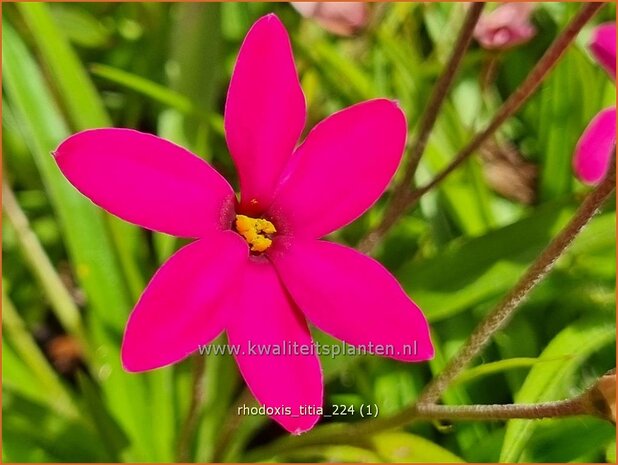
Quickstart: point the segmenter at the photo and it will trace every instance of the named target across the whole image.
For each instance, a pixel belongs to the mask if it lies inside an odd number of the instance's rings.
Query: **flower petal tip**
[[[165,367],[175,362],[162,363],[158,360],[154,360],[146,354],[139,353],[132,351],[126,350],[124,342],[121,351],[121,365],[123,370],[128,373],[141,373]]]
[[[616,107],[611,107],[603,110],[594,117],[584,131],[576,146],[572,164],[576,175],[584,183],[590,185],[596,185],[604,178],[610,165],[611,159],[615,154],[616,134]]]
[[[435,350],[430,340],[426,346],[424,346],[423,350],[419,352],[420,358],[421,360],[426,361],[432,360],[435,356]]]
[[[263,16],[256,21],[252,27],[253,28],[259,25],[263,24],[267,24],[273,26],[275,26],[284,28],[284,26],[282,22],[278,16],[274,13],[271,12]],[[287,34],[287,29],[286,32]]]
[[[148,367],[142,363],[141,363],[135,358],[127,354],[123,347],[121,358],[121,364],[124,371],[130,373],[138,373],[147,371],[153,369],[150,367]]]
[[[274,416],[273,419],[288,432],[295,436],[299,436],[311,430],[317,423],[319,419],[319,415],[302,415],[298,417],[294,416]]]

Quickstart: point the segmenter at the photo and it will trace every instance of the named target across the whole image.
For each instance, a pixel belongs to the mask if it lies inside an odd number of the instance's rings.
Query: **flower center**
[[[260,218],[253,218],[238,214],[236,218],[235,224],[237,232],[244,237],[247,242],[251,247],[251,251],[256,252],[263,252],[271,246],[272,242],[271,235],[276,233],[276,228],[270,221]]]

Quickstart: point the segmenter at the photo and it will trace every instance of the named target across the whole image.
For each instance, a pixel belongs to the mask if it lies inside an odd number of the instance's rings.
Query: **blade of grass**
[[[86,292],[92,312],[89,329],[94,344],[99,344],[97,364],[94,368],[105,391],[115,414],[134,441],[133,454],[127,458],[147,460],[150,456],[152,442],[144,433],[141,422],[149,413],[148,403],[142,379],[126,374],[120,365],[118,335],[122,330],[131,305],[131,300],[124,285],[123,276],[104,222],[101,212],[75,190],[62,176],[50,154],[60,140],[68,135],[68,129],[50,94],[39,69],[20,38],[9,24],[5,23],[3,27],[3,85],[26,137],[59,220],[71,260],[79,282]]]
[[[2,291],[2,325],[5,335],[11,342],[20,358],[32,372],[38,381],[40,386],[45,386],[47,393],[45,397],[52,409],[56,412],[71,418],[78,417],[78,411],[71,397],[39,348],[29,332],[24,322],[8,297],[3,286]]]
[[[514,399],[519,403],[534,403],[542,401],[554,400],[568,392],[567,382],[589,356],[603,346],[615,340],[615,327],[602,322],[596,322],[588,319],[579,321],[560,332],[550,343],[541,354],[541,358],[555,358],[556,361],[534,366]],[[524,420],[511,420],[508,424],[500,458],[500,462],[518,462],[532,433],[536,423]]]
[[[6,23],[3,28],[3,53],[4,89],[20,122],[61,225],[78,279],[84,288],[94,307],[103,321],[120,331],[131,303],[123,285],[122,278],[100,211],[74,189],[60,173],[51,155],[58,142],[68,135],[68,130],[45,85],[41,74],[24,45],[11,27]]]
[[[42,58],[50,72],[52,82],[58,90],[57,94],[62,105],[66,110],[71,127],[78,131],[95,127],[110,127],[112,123],[100,98],[95,87],[70,44],[55,22],[47,4],[43,3],[21,3],[17,5],[31,31]],[[106,224],[110,231],[122,268],[128,286],[134,298],[139,296],[144,287],[144,281],[136,262],[136,245],[140,232],[137,228],[109,215],[105,215]]]
[[[37,237],[31,229],[27,218],[18,203],[6,180],[3,178],[2,189],[2,200],[3,212],[8,220],[8,222],[15,231],[15,236],[22,251],[25,260],[41,285],[50,303],[55,315],[66,332],[76,337],[85,349],[88,347],[82,322],[80,312],[58,274]]]
[[[93,84],[81,66],[79,60],[66,39],[58,29],[49,10],[49,5],[42,3],[19,3],[17,6],[28,26],[45,62],[49,69],[54,82],[57,86],[63,103],[66,107],[68,115],[73,127],[78,130],[99,126],[110,126],[111,122]]]
[[[544,359],[533,357],[519,357],[502,360],[494,362],[485,363],[481,365],[473,367],[463,372],[455,379],[451,385],[451,387],[477,380],[479,378],[509,370],[519,368],[528,368],[546,362],[555,362],[555,361],[567,359],[570,356],[563,356],[559,357],[545,358]]]
[[[155,101],[175,109],[180,112],[186,114],[196,113],[197,111],[193,103],[189,98],[182,94],[145,78],[126,71],[103,64],[97,64],[90,65],[91,70],[94,75],[132,90],[150,98]]]
[[[202,111],[196,106],[188,96],[138,75],[111,66],[95,63],[90,68],[94,75],[125,88],[138,93],[154,101],[171,108],[185,115],[192,115],[200,118],[210,125],[212,131],[221,136],[224,136],[223,124],[221,115]]]

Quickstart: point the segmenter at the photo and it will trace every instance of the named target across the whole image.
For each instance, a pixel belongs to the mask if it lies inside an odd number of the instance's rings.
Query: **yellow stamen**
[[[243,215],[236,215],[236,221],[235,223],[238,233],[242,235],[251,247],[251,251],[258,252],[263,252],[271,246],[272,240],[267,235],[275,234],[276,228],[270,221],[260,218],[253,218]]]

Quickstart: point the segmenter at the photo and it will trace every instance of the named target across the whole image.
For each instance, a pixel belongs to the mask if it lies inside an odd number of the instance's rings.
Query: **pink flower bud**
[[[358,32],[367,25],[369,18],[369,10],[367,4],[363,2],[291,2],[291,4],[303,17],[313,19],[325,29],[335,34],[345,36],[349,36]]]
[[[590,46],[590,50],[600,65],[609,73],[611,77],[615,79],[616,75],[616,28],[615,23],[608,23],[598,26],[594,31]]]
[[[616,107],[611,107],[603,110],[596,115],[585,129],[576,146],[573,162],[573,167],[575,172],[579,179],[588,184],[595,185],[602,181],[607,173],[610,163],[615,152],[616,136]]]
[[[482,15],[477,24],[474,31],[474,36],[482,47],[491,50],[503,50],[529,41],[536,33],[536,29],[530,21],[530,17],[535,7],[534,3],[505,3],[488,13]]]

